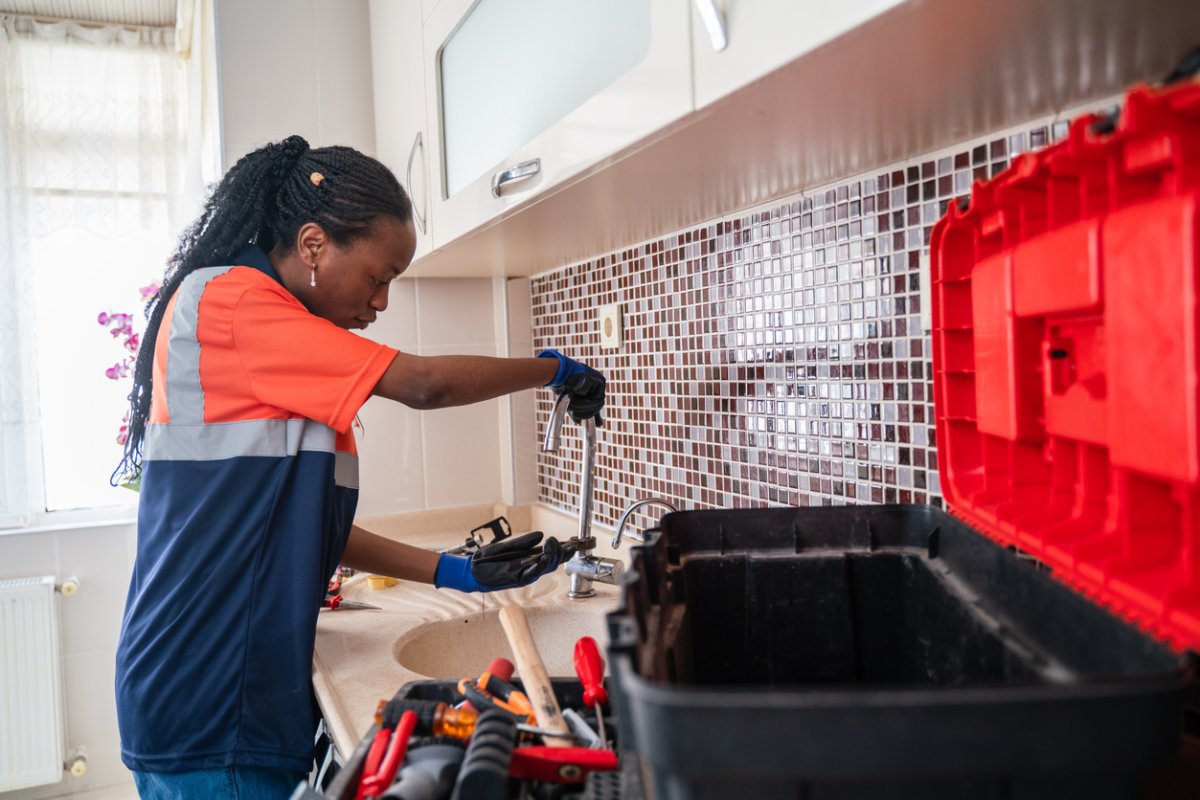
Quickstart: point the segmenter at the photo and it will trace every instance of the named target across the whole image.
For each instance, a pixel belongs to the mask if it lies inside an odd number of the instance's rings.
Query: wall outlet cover
[[[611,304],[600,307],[598,317],[600,332],[600,345],[602,349],[619,349],[623,343],[622,322],[622,310],[620,304]]]

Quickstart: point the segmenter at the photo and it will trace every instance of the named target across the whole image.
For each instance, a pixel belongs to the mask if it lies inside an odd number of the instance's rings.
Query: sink
[[[502,657],[513,660],[513,655],[500,621],[498,607],[483,611],[426,623],[406,633],[394,643],[394,658],[403,668],[430,678],[447,680],[480,675],[493,658]],[[526,607],[525,611],[534,640],[550,677],[574,677],[573,655],[575,643],[581,636],[592,636],[603,653],[608,643],[605,615],[612,608],[606,603],[583,602],[567,605]]]

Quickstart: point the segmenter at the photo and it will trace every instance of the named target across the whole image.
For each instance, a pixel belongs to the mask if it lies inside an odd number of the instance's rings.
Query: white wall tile
[[[511,502],[516,505],[537,502],[537,452],[540,442],[535,403],[538,390],[529,390],[513,394],[511,401],[507,435],[511,438],[510,452],[513,464],[513,485]],[[514,357],[533,356],[532,299],[530,281],[526,277],[506,281],[505,292],[507,320],[508,352]]]
[[[427,505],[432,508],[494,502],[501,497],[500,474],[499,401],[492,400],[467,406],[422,412],[425,437],[425,473]]]
[[[491,278],[472,279],[423,279],[418,282],[417,297],[418,331],[423,354],[434,348],[489,344],[491,349],[481,354],[496,355],[495,313],[493,306],[493,288]]]
[[[433,508],[493,502],[501,499],[500,400],[490,400],[465,406],[422,412],[425,452],[425,473],[427,506]],[[422,347],[422,355],[490,355],[494,353],[494,343],[475,347],[459,346]]]
[[[406,352],[416,352],[418,341],[416,296],[419,280],[394,280],[389,290],[388,308],[377,317],[376,321],[365,333],[371,339]]]
[[[426,507],[426,481],[424,459],[422,413],[381,397],[374,397],[364,406],[359,415],[364,429],[358,433],[360,492],[357,516],[383,514],[422,509]]]

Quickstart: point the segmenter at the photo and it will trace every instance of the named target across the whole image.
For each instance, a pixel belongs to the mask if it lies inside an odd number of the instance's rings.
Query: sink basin
[[[394,656],[399,665],[411,671],[430,678],[447,680],[479,675],[495,657],[514,658],[499,618],[499,609],[493,608],[484,611],[427,623],[411,630],[395,642]],[[609,604],[585,601],[566,605],[524,608],[534,640],[550,677],[574,677],[573,655],[575,643],[581,636],[590,636],[595,639],[602,652],[607,645],[605,614],[611,609]]]

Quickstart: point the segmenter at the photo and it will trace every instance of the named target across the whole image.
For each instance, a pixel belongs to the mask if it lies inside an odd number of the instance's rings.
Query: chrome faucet
[[[663,499],[653,497],[649,497],[631,503],[623,512],[616,527],[611,543],[613,550],[618,549],[623,537],[623,532],[628,520],[634,511],[643,506],[654,504],[660,505],[672,512],[678,511],[673,504]],[[631,533],[624,536],[638,542],[645,542],[644,534],[636,535]]]
[[[576,600],[596,595],[593,582],[616,584],[623,570],[623,563],[616,559],[597,557],[591,554],[597,543],[591,533],[593,472],[596,438],[596,426],[594,417],[580,422],[584,435],[584,444],[579,503],[579,526],[577,536],[570,542],[575,545],[576,551],[564,568],[569,577],[568,596]],[[558,398],[547,426],[543,444],[543,452],[555,452],[559,448],[561,427],[569,405],[570,397],[565,393]]]

